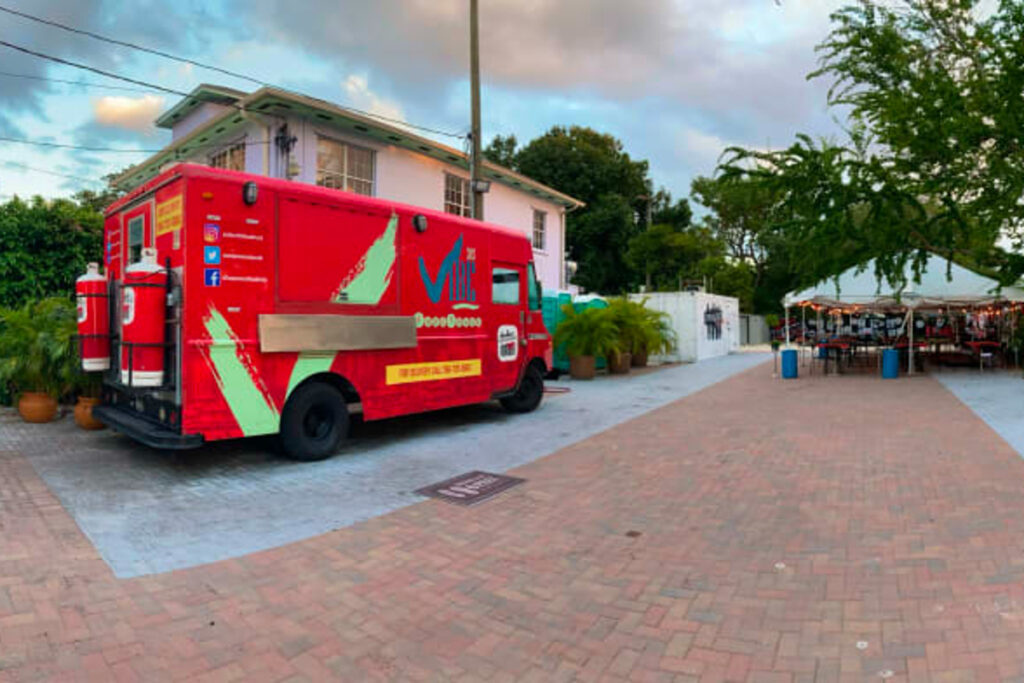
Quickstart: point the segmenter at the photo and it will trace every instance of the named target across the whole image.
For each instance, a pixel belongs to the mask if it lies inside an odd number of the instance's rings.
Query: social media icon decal
[[[204,261],[206,264],[217,265],[221,263],[221,251],[219,246],[206,246],[204,249]]]
[[[213,287],[219,287],[221,284],[221,268],[206,268],[204,271],[204,281],[206,286]]]
[[[215,243],[219,241],[221,234],[220,226],[218,224],[208,223],[204,225],[204,241],[208,243]]]

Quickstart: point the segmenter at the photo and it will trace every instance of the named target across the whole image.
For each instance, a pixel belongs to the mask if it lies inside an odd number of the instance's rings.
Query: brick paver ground
[[[481,506],[466,509],[431,501],[310,540],[198,568],[117,581],[20,453],[0,453],[0,680],[38,680],[533,680],[673,681],[678,680],[994,680],[1021,677],[1024,651],[1024,461],[938,383],[926,376],[892,382],[855,376],[773,381],[763,366],[512,472],[530,481]]]

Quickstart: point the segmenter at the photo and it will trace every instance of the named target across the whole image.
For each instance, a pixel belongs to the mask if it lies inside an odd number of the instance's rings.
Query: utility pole
[[[479,47],[478,0],[470,0],[470,45],[471,93],[471,154],[470,163],[473,217],[479,220],[484,220],[484,193],[482,180],[480,90]]]

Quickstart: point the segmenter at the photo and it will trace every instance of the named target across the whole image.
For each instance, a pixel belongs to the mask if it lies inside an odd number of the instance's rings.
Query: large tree
[[[838,143],[817,143],[802,135],[786,150],[769,154],[733,149],[727,173],[766,182],[771,190],[781,192],[787,215],[785,225],[802,248],[793,261],[803,280],[834,274],[848,261],[880,257],[878,274],[896,282],[908,260],[920,267],[930,251],[961,260],[994,263],[1014,271],[1019,260],[1004,257],[992,247],[1002,234],[1020,241],[1024,224],[1024,118],[1024,6],[1019,2],[1003,0],[987,13],[979,0],[904,0],[899,5],[862,0],[832,14],[833,29],[819,48],[822,63],[811,76],[832,79],[829,103],[848,115],[848,139]]]
[[[569,128],[555,127],[526,145],[514,155],[514,168],[530,177],[586,202],[587,206],[568,215],[567,242],[569,257],[579,263],[577,283],[590,290],[606,293],[622,293],[637,281],[624,257],[630,238],[640,231],[638,217],[645,214],[648,195],[648,162],[633,160],[615,137],[585,127],[573,126]],[[496,140],[490,147],[504,149],[508,144]]]

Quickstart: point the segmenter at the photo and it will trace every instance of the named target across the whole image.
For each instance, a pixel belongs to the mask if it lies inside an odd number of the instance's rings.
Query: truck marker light
[[[243,200],[246,205],[250,206],[256,203],[258,196],[258,184],[250,180],[243,185]]]

